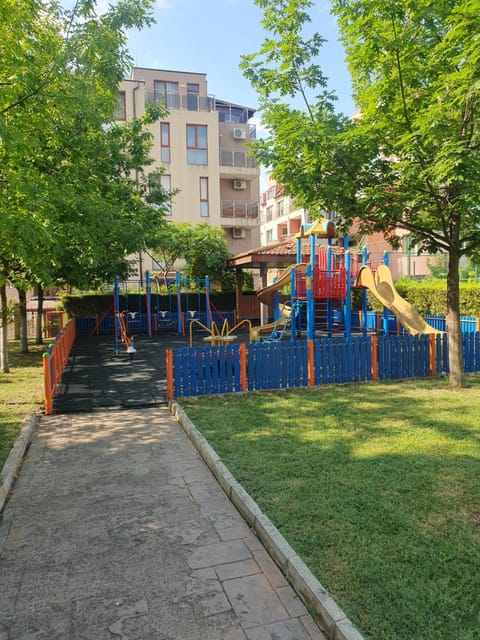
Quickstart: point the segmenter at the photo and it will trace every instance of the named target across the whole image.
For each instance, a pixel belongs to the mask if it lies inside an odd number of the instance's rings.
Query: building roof
[[[263,264],[268,268],[275,268],[287,266],[296,260],[296,239],[291,237],[284,240],[272,243],[252,249],[248,251],[237,254],[229,260],[229,267],[246,268],[260,268]]]

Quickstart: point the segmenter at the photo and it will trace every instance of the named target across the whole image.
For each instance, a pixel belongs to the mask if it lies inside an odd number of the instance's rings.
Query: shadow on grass
[[[480,490],[479,473],[480,377],[470,379],[471,388],[452,394],[438,381],[372,384],[201,399],[184,403],[186,410],[234,474],[368,638],[378,640],[477,639],[480,626]]]

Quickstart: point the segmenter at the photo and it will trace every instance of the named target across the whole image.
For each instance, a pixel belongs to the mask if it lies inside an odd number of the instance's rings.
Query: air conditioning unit
[[[246,139],[247,137],[247,130],[243,128],[234,128],[233,131],[233,138],[236,139]]]
[[[241,228],[232,228],[232,237],[236,239],[244,238],[246,237],[246,233],[245,229]]]
[[[247,188],[247,182],[244,180],[234,180],[233,183],[233,188],[236,190],[243,190]]]

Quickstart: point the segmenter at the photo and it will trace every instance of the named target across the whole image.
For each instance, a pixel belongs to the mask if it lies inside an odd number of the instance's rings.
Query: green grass
[[[331,387],[259,394],[235,395],[182,401],[185,410],[234,474],[367,638],[377,640],[471,640],[480,638],[480,376],[468,377],[468,387],[456,393],[447,390],[445,381],[433,380]]]
[[[24,355],[20,354],[18,341],[11,341],[9,345],[9,356],[10,374],[0,373],[0,469],[1,469],[24,423],[26,416],[32,411],[38,410],[43,400],[42,355],[45,350],[45,345],[39,345],[29,344],[29,353]]]

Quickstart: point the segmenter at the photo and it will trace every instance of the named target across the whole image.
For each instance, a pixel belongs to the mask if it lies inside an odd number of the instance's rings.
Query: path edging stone
[[[171,401],[169,405],[170,410],[207,464],[223,490],[258,536],[272,558],[282,571],[296,592],[310,609],[322,630],[330,640],[365,640],[318,580],[256,503],[229,471],[217,454],[177,402]]]
[[[0,473],[0,512],[2,511],[5,504],[12,485],[17,475],[20,466],[23,460],[26,449],[31,440],[33,432],[38,422],[38,416],[32,411],[27,417],[21,430],[8,456]]]

